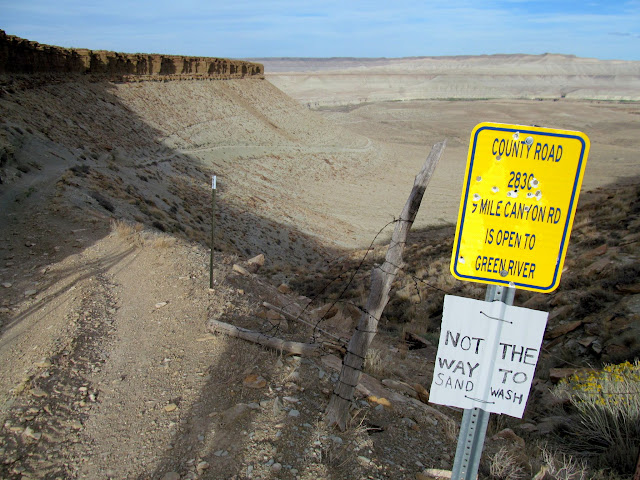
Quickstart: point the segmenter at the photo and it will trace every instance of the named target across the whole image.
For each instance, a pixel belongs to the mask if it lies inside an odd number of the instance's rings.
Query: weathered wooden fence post
[[[349,409],[355,389],[359,381],[368,349],[377,331],[377,324],[388,301],[390,288],[402,264],[402,257],[408,233],[414,221],[427,186],[446,145],[446,140],[434,145],[421,170],[415,178],[413,188],[395,227],[383,265],[372,270],[371,279],[371,287],[366,306],[348,346],[348,350],[343,360],[342,367],[338,382],[327,409],[325,419],[328,424],[345,430],[347,425]]]

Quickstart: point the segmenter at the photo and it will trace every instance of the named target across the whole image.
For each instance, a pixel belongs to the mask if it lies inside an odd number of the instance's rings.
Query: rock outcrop
[[[133,54],[105,51],[94,51],[86,49],[72,49],[46,45],[9,35],[0,29],[0,74],[87,74],[114,77],[126,77],[156,79],[189,78],[209,78],[222,79],[252,77],[263,77],[264,69],[263,64],[230,59],[206,57],[194,57],[154,54]]]

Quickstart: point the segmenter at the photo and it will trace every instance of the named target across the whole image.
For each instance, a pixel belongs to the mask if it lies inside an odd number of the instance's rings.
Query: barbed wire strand
[[[371,315],[366,309],[352,301],[343,298],[358,274],[363,268],[366,260],[370,253],[375,250],[375,243],[380,235],[390,226],[404,220],[395,218],[380,229],[376,234],[353,272],[349,275],[349,279],[336,298],[322,296],[331,286],[350,272],[344,271],[334,277],[315,295],[309,301],[296,316],[299,320],[311,305],[321,300],[331,300],[331,304],[320,319],[315,324],[310,339],[312,343],[317,343],[317,336],[326,336],[320,328],[320,324],[327,319],[326,317],[337,304],[342,303],[350,305],[356,308],[363,314]],[[404,272],[413,282],[420,303],[424,301],[420,290],[419,284],[448,295],[455,295],[452,291],[444,289],[430,283],[424,279],[407,272],[405,268],[387,261],[385,257],[385,262],[398,270]],[[597,370],[590,363],[586,366],[576,364],[554,354],[547,348],[541,345],[540,350],[547,355],[575,368]],[[275,323],[264,321],[260,333],[265,334],[273,332],[277,334],[281,333],[280,322]],[[631,392],[597,392],[603,395],[637,395],[640,391]],[[332,340],[337,342],[339,346],[346,348],[348,344],[348,339],[334,336]],[[388,249],[394,248],[399,245],[408,242],[390,242]],[[367,333],[377,333],[377,331],[368,331],[362,330],[356,325],[355,330]],[[292,302],[282,307],[283,310],[292,305],[300,307],[297,303]],[[332,353],[324,346],[320,348],[327,353]],[[598,371],[603,374],[613,374],[613,372]],[[363,371],[351,365],[346,365],[350,368]],[[352,352],[347,352],[351,355],[358,357],[360,356]],[[373,316],[376,321],[380,323],[381,319]],[[360,357],[363,361],[363,366],[366,359]],[[303,322],[308,325],[307,321]]]

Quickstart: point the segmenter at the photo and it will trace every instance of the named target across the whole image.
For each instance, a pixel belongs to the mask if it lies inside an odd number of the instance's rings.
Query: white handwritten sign
[[[499,301],[487,302],[466,298],[446,295],[439,344],[430,395],[430,402],[467,409],[478,408],[495,413],[503,413],[522,419],[534,373],[547,320],[548,313],[508,305]]]

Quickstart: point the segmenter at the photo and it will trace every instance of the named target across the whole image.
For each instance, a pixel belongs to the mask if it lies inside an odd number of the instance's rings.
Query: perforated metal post
[[[474,480],[476,479],[490,414],[490,412],[477,408],[465,409],[463,414],[452,473],[452,480]],[[508,305],[513,305],[515,294],[515,288],[506,287],[495,285],[488,285],[486,293],[485,300],[489,302],[496,301],[501,301]]]
[[[216,176],[212,176],[212,199],[211,201],[212,215],[210,247],[210,273],[209,277],[210,281],[210,289],[213,289],[214,284],[213,281],[213,267],[214,245],[215,221],[215,211],[216,189]]]

